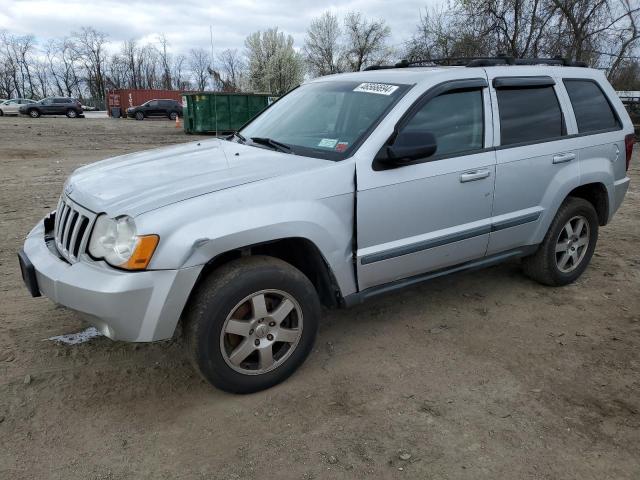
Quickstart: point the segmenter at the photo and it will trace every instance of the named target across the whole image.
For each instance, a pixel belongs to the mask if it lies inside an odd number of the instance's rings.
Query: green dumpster
[[[184,129],[186,133],[221,133],[235,131],[273,102],[277,98],[266,94],[245,94],[210,92],[200,92],[196,93],[183,93]]]

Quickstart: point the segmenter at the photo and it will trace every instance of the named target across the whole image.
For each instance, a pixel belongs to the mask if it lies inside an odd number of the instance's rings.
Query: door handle
[[[553,162],[554,164],[565,163],[570,161],[576,158],[576,157],[575,153],[565,153],[563,154],[559,154],[554,156],[553,158]]]
[[[461,183],[464,183],[479,180],[486,178],[490,176],[490,170],[478,170],[476,171],[472,171],[461,174],[459,178]]]

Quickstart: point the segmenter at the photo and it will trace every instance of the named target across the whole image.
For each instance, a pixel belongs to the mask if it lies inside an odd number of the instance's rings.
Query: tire
[[[597,214],[592,204],[582,198],[568,197],[559,209],[550,226],[544,239],[535,254],[523,259],[523,266],[525,274],[543,285],[552,286],[562,286],[574,282],[586,270],[597,244],[599,223]],[[569,230],[574,234],[569,236]]]
[[[36,109],[32,109],[28,111],[28,115],[32,118],[39,118],[41,115],[40,111]]]
[[[76,111],[72,109],[68,109],[66,112],[66,116],[69,118],[77,118],[78,115]]]
[[[4,116],[4,112],[0,109],[0,117]]]
[[[312,349],[317,333],[321,311],[319,299],[314,286],[304,274],[286,262],[272,257],[262,256],[251,256],[235,260],[219,268],[201,282],[187,307],[185,319],[185,337],[193,362],[205,379],[220,389],[234,393],[251,393],[271,387],[285,380],[302,364]],[[268,351],[272,352],[272,364],[269,363]],[[261,320],[259,311],[268,313]]]
[[[143,112],[136,112],[135,115],[135,119],[139,121],[140,121],[144,120],[145,116]]]
[[[171,112],[169,115],[169,119],[175,121],[178,116],[178,113],[176,112]]]

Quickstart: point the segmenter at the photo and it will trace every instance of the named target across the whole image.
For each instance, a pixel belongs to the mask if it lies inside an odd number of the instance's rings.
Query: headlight
[[[98,217],[94,226],[89,245],[89,252],[95,259],[103,259],[112,266],[132,270],[141,270],[147,268],[160,238],[156,235],[137,235],[135,223],[132,217],[124,216],[113,219],[103,214]]]

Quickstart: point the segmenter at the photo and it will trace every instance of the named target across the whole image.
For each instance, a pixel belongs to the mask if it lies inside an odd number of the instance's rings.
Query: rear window
[[[534,87],[500,88],[496,90],[499,110],[501,138],[501,145],[537,142],[554,139],[565,135],[564,121],[559,103],[552,86],[544,86],[542,87]]]
[[[620,124],[608,100],[600,88],[595,82],[587,80],[564,80],[564,84],[568,92],[576,119],[579,133],[586,133],[620,128]]]

